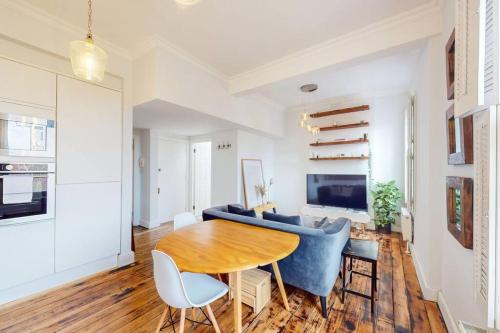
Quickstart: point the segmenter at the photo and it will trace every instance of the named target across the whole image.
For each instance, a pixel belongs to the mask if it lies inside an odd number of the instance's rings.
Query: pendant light
[[[92,0],[88,0],[88,32],[86,38],[83,40],[78,40],[70,42],[70,52],[72,69],[75,75],[85,80],[98,82],[103,81],[108,57],[105,51],[101,48],[94,44],[92,32]]]

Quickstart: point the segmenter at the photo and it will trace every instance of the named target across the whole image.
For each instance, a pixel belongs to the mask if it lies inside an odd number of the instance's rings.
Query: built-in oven
[[[55,214],[55,163],[0,163],[0,226],[4,225],[29,222],[54,218]]]
[[[55,139],[56,135],[55,128],[55,120],[51,119],[46,119],[13,113],[0,113],[0,155],[13,156],[46,157],[51,158],[55,158]],[[6,109],[13,106],[5,103],[1,109]]]

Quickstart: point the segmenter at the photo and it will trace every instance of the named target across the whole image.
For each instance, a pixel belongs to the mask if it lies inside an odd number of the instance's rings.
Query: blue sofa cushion
[[[342,229],[343,229],[346,223],[350,223],[350,220],[346,218],[340,217],[342,218],[338,218],[333,222],[326,222],[321,225],[320,229],[321,229],[327,234],[333,234],[337,233]]]
[[[299,226],[302,225],[301,219],[300,216],[289,216],[278,214],[276,214],[264,211],[262,214],[264,220],[268,220],[295,225]]]
[[[329,221],[327,217],[324,217],[324,218],[318,221],[315,221],[313,225],[314,227],[315,228],[320,229],[322,228],[324,224],[329,223]]]
[[[228,205],[228,212],[234,214],[236,214],[249,217],[256,217],[256,212],[252,209],[248,210],[243,207],[244,206],[238,205],[233,205]]]

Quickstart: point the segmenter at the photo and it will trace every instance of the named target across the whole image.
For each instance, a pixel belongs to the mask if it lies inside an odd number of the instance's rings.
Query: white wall
[[[283,108],[258,94],[238,95],[230,95],[223,80],[206,71],[200,66],[196,65],[159,43],[146,51],[134,60],[134,105],[139,105],[157,99],[163,100],[171,103],[227,120],[246,127],[276,136],[280,136],[283,132]]]
[[[275,157],[274,143],[273,139],[256,134],[240,130],[237,130],[237,146],[238,162],[237,166],[238,174],[237,178],[238,180],[238,202],[244,205],[245,204],[245,200],[243,184],[241,161],[243,159],[259,159],[262,161],[263,173],[266,185],[269,185],[269,180],[274,177],[274,155]],[[271,188],[271,202],[273,199],[273,188]]]
[[[263,170],[266,181],[274,175],[274,140],[268,137],[259,134],[241,130],[231,130],[192,137],[190,139],[192,143],[197,142],[208,141],[212,141],[212,171],[211,206],[223,205],[230,203],[239,203],[244,205],[244,198],[241,168],[241,158],[261,159],[263,162]],[[231,149],[217,149],[218,144],[231,143]]]
[[[443,4],[444,21],[443,34],[429,40],[418,65],[415,90],[416,104],[416,185],[415,240],[412,251],[419,279],[426,299],[438,299],[449,330],[453,330],[457,320],[461,320],[481,326],[486,326],[486,314],[474,300],[473,257],[473,251],[465,249],[447,230],[446,209],[446,176],[459,176],[473,178],[474,165],[452,166],[447,164],[446,131],[446,110],[453,102],[446,99],[446,91],[444,47],[454,26],[454,0],[445,0]]]
[[[370,111],[314,119],[309,122],[322,126],[331,125],[335,122],[341,124],[357,122],[361,120],[369,121],[371,126],[344,130],[321,132],[318,138],[322,141],[329,141],[340,138],[353,139],[363,137],[363,133],[367,133],[371,144],[360,144],[318,147],[310,147],[309,144],[316,141],[306,130],[298,126],[300,114],[305,109],[301,108],[294,109],[287,113],[285,119],[285,134],[284,138],[276,140],[275,153],[275,176],[276,182],[274,190],[276,200],[280,211],[289,214],[296,214],[306,203],[306,174],[311,173],[340,174],[368,174],[369,164],[367,160],[325,161],[312,161],[308,159],[314,155],[327,156],[343,153],[348,156],[352,154],[357,155],[363,154],[367,155],[371,152],[372,157],[371,161],[372,175],[374,181],[384,181],[395,180],[402,190],[404,183],[404,112],[408,105],[408,95],[402,95],[379,97],[355,101],[336,101],[326,104],[311,105],[306,108],[308,113],[363,104],[370,104]]]

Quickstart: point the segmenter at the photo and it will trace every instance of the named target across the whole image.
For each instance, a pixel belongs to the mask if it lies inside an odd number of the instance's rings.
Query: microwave
[[[22,115],[9,113],[0,113],[0,155],[7,156],[19,156],[42,157],[55,158],[55,139],[56,135],[55,128],[55,120],[51,119],[45,119]]]

